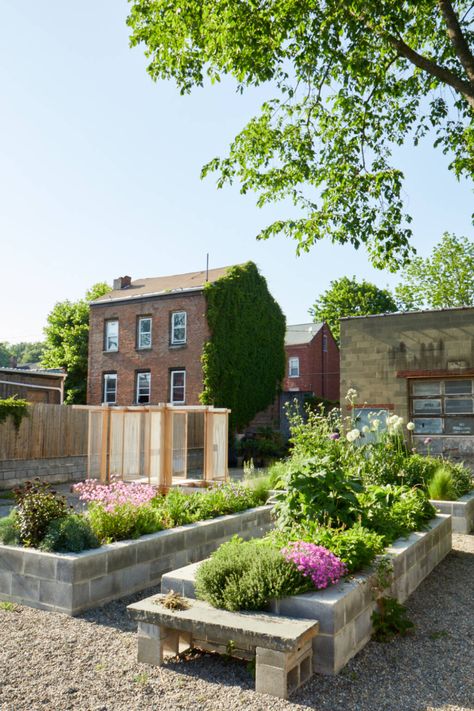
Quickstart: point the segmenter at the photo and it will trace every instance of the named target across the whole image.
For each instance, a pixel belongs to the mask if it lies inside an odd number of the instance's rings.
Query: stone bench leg
[[[295,690],[309,679],[312,673],[312,645],[310,639],[302,648],[292,653],[279,652],[259,647],[256,648],[256,691],[285,699]]]
[[[176,656],[179,652],[179,631],[157,625],[142,622],[138,622],[138,662],[145,663],[158,666],[162,664],[164,656]]]

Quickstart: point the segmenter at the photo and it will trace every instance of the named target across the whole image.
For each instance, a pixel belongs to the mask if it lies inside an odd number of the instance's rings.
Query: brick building
[[[173,276],[132,280],[128,276],[114,280],[113,290],[91,303],[90,308],[88,403],[95,405],[103,403],[121,405],[171,403],[178,404],[197,405],[203,388],[201,360],[203,345],[210,336],[206,315],[206,303],[203,289],[206,282],[213,282],[226,274],[228,267]]]
[[[64,382],[67,374],[58,371],[50,370],[31,370],[24,367],[18,368],[0,368],[0,399],[16,396],[29,402],[39,403],[62,404],[64,397]]]
[[[414,422],[413,442],[418,451],[426,451],[428,446],[432,454],[442,454],[474,463],[474,308],[461,308],[389,314],[341,319],[341,402],[349,388],[356,388],[357,394],[356,412],[362,425],[370,411],[381,411],[385,414],[392,412]],[[429,444],[423,444],[428,437]]]

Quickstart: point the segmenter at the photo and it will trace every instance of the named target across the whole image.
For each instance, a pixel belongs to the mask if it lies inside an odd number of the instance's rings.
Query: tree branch
[[[472,84],[474,84],[474,57],[466,40],[455,12],[454,11],[450,0],[438,0],[438,4],[447,26],[447,30],[448,36],[455,49],[457,55],[466,72],[467,76]]]

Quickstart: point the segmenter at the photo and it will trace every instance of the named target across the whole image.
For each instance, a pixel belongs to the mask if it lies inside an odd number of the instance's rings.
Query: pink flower
[[[428,437],[424,440],[424,444],[427,445],[428,445],[432,442],[432,438]]]
[[[336,584],[347,572],[347,567],[340,559],[327,549],[321,546],[314,544],[301,541],[291,543],[280,551],[288,562],[292,562],[305,577],[310,577],[316,589],[324,589],[330,584]]]

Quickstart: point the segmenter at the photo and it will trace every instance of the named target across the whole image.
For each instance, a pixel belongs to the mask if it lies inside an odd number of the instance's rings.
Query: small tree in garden
[[[273,402],[284,374],[285,363],[284,339],[286,326],[284,314],[268,290],[266,281],[253,262],[232,267],[223,278],[206,285],[207,316],[211,337],[204,347],[203,361],[204,388],[201,398],[202,404],[231,408],[228,432],[232,433],[246,426],[255,415]]]

